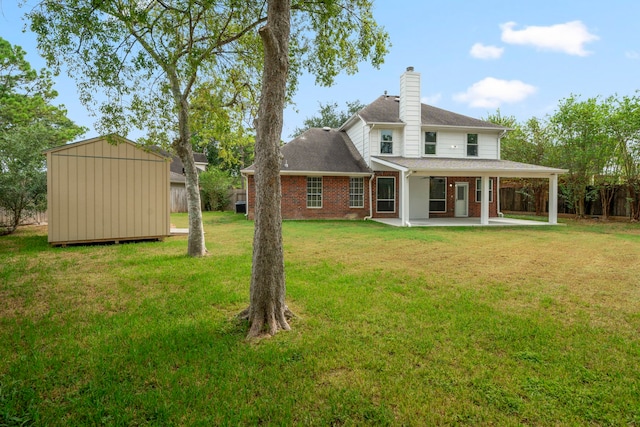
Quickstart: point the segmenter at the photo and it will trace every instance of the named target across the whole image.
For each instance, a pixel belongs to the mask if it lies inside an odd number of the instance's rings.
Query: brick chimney
[[[406,157],[421,157],[421,112],[420,73],[415,72],[413,67],[407,67],[406,71],[401,75],[400,83],[399,117],[405,124],[403,143],[404,151],[403,155]]]

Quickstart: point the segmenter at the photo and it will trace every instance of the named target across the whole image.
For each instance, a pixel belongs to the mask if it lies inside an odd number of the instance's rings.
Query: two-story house
[[[500,139],[508,132],[507,128],[421,103],[421,76],[410,66],[400,78],[400,96],[383,95],[354,115],[338,129],[310,129],[282,147],[281,179],[282,197],[282,216],[286,219],[359,219],[394,218],[403,226],[426,224],[430,218],[455,217],[480,217],[480,224],[487,225],[490,217],[499,216],[498,186],[500,177],[522,177],[545,178],[549,180],[549,223],[557,224],[557,177],[566,170],[500,160]],[[247,178],[247,215],[252,218],[255,198],[254,165],[242,171]]]

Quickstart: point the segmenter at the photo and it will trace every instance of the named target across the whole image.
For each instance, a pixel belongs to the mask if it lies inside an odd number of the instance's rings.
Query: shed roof
[[[84,145],[93,144],[100,141],[106,141],[117,145],[123,143],[131,145],[138,149],[158,157],[164,158],[171,157],[168,153],[151,149],[146,147],[126,138],[114,134],[114,135],[99,136],[55,147],[44,151],[45,154],[51,152],[51,153],[64,151],[67,150],[73,150]]]
[[[346,132],[333,129],[311,128],[288,143],[281,147],[282,158],[281,165],[281,174],[313,173],[338,173],[342,175],[355,174],[370,174],[371,172],[364,160],[348,137]],[[241,172],[252,174],[255,170],[255,163]]]
[[[423,126],[465,127],[468,128],[485,128],[488,130],[507,130],[508,128],[499,125],[428,105],[423,103],[421,106],[421,121]],[[403,123],[399,116],[399,97],[383,95],[357,113],[366,123]]]

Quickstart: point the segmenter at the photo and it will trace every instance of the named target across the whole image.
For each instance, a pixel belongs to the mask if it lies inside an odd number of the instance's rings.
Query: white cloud
[[[459,102],[465,103],[472,107],[485,108],[498,108],[504,103],[516,103],[525,99],[537,91],[537,88],[518,80],[503,80],[490,77],[475,83],[464,92],[455,94],[453,98]]]
[[[475,58],[482,59],[497,59],[501,57],[504,51],[504,48],[493,46],[486,46],[480,43],[475,43],[472,47],[470,51],[471,56]]]
[[[590,33],[585,25],[580,21],[573,21],[562,24],[558,24],[544,27],[540,26],[528,26],[521,30],[514,30],[516,22],[508,22],[500,25],[502,32],[502,39],[505,43],[534,46],[540,49],[563,52],[571,55],[586,56],[592,53],[584,49],[585,44],[599,39],[599,37]]]
[[[625,52],[625,56],[627,59],[636,60],[640,59],[640,54],[639,52],[634,50],[635,51],[629,51]]]
[[[436,93],[438,94],[429,95],[421,98],[421,103],[423,103],[431,105],[437,105],[440,100],[442,97],[441,93]]]

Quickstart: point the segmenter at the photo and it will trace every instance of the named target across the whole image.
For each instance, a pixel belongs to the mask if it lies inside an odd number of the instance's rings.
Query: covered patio
[[[556,225],[557,221],[558,176],[567,170],[496,159],[456,158],[438,158],[372,157],[372,168],[377,171],[398,171],[400,176],[399,191],[400,201],[399,218],[379,220],[381,222],[401,226],[451,226],[460,225],[464,226],[517,225]],[[497,187],[494,192],[499,198],[499,178],[543,178],[549,180],[549,193],[548,222],[531,221],[503,218],[499,213],[500,206],[498,201],[498,217],[490,217],[489,205],[490,184],[491,178],[497,178]],[[422,208],[418,213],[413,206],[428,206],[430,194],[427,188],[410,184],[420,177],[478,177],[481,181],[480,217],[469,217],[467,208],[466,214],[460,215],[456,212],[456,217],[446,218],[430,218],[429,209]],[[468,188],[464,202],[468,203]]]
[[[527,220],[520,219],[499,217],[495,218],[489,218],[488,224],[481,224],[481,218],[435,218],[420,220],[410,220],[407,224],[403,224],[400,218],[387,219],[373,218],[373,221],[396,227],[406,226],[411,227],[462,227],[485,226],[547,226],[551,224],[545,221]]]

